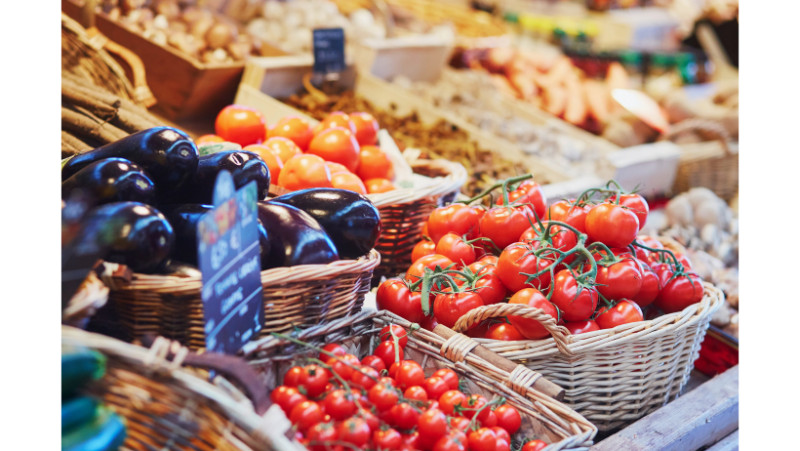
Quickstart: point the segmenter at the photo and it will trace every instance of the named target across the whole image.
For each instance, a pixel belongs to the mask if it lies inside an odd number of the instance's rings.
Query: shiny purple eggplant
[[[258,216],[268,235],[270,243],[270,249],[266,259],[262,256],[262,269],[309,264],[325,264],[339,260],[338,252],[334,244],[316,220],[307,213],[290,205],[268,201],[259,201],[258,206]]]
[[[236,190],[252,181],[256,182],[258,199],[265,199],[269,193],[270,177],[268,166],[256,153],[248,151],[234,150],[230,151],[223,151],[199,157],[197,168],[191,182],[172,199],[182,203],[191,203],[212,204],[215,182],[220,171],[225,170],[229,171],[233,178]]]
[[[156,199],[156,189],[153,182],[141,167],[124,158],[108,158],[90,164],[78,171],[62,183],[61,187],[62,199],[68,199],[77,190],[83,190],[84,194],[91,197],[95,206],[107,203],[130,201],[150,204]]]

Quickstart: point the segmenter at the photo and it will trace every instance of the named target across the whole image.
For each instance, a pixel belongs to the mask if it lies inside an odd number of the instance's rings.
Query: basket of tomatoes
[[[439,323],[470,336],[505,358],[530,366],[566,390],[564,401],[603,431],[631,422],[676,398],[687,383],[712,314],[724,301],[722,292],[693,273],[690,262],[684,255],[667,250],[657,238],[638,235],[650,211],[645,199],[636,193],[625,193],[614,183],[588,190],[576,199],[558,201],[549,206],[535,181],[516,179],[497,184],[504,189],[498,200],[476,204],[477,198],[436,209],[427,220],[427,238],[418,243],[414,259],[404,275],[383,282],[377,292],[377,305],[425,327]]]
[[[220,112],[217,121],[217,135],[201,137],[199,141],[230,141],[260,155],[269,165],[275,192],[295,191],[309,188],[332,187],[354,191],[367,196],[380,211],[381,233],[375,247],[381,255],[381,262],[374,272],[377,280],[383,275],[394,274],[402,269],[421,234],[424,221],[433,209],[453,200],[467,179],[467,171],[461,164],[442,159],[434,160],[419,159],[410,163],[410,167],[403,171],[397,165],[408,165],[398,151],[392,155],[384,149],[394,143],[379,144],[380,126],[374,116],[365,112],[344,113],[340,111],[332,112],[318,122],[300,115],[284,117],[268,127],[265,136],[261,131],[264,127],[259,111],[246,107],[233,105]],[[387,133],[380,138],[391,142]],[[245,114],[250,118],[245,121],[239,117]]]
[[[590,423],[565,405],[524,383],[511,383],[511,375],[471,352],[477,343],[462,334],[453,334],[448,340],[388,312],[371,311],[335,321],[288,336],[278,334],[251,342],[243,349],[245,358],[266,378],[273,402],[279,405],[295,427],[297,439],[310,450],[343,449],[476,450],[543,449],[553,450],[584,449],[592,443],[596,430]]]

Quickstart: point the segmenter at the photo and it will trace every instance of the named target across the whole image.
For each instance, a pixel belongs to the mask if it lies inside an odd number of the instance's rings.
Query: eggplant
[[[168,194],[180,189],[190,182],[197,167],[198,159],[197,147],[187,134],[175,128],[162,126],[152,128],[135,133],[117,141],[73,157],[68,160],[62,168],[62,180],[66,180],[83,168],[99,160],[116,157],[127,159],[137,164],[145,171],[155,184],[159,194]]]
[[[173,228],[162,213],[153,207],[139,202],[119,202],[102,205],[89,212],[85,219],[85,225],[79,238],[79,244],[100,246],[104,250],[101,256],[104,260],[127,265],[135,272],[152,273],[164,271],[169,262],[169,258],[175,241]]]
[[[334,244],[316,220],[307,213],[290,205],[268,201],[258,201],[258,216],[265,228],[270,242],[270,249],[265,260],[262,253],[262,269],[305,264],[325,264],[339,260],[338,252]]]
[[[195,266],[199,266],[197,251],[198,246],[197,239],[197,228],[200,218],[214,207],[210,205],[196,204],[179,204],[162,206],[162,211],[174,229],[175,237],[175,247],[172,255],[173,259]],[[262,266],[269,252],[270,244],[266,230],[259,220],[257,225],[258,229]]]
[[[141,167],[124,158],[109,158],[92,163],[78,171],[61,184],[62,199],[69,199],[75,190],[83,190],[93,198],[94,206],[112,202],[132,201],[150,204],[156,199],[156,189],[153,182]]]
[[[223,151],[199,157],[196,171],[192,180],[176,197],[180,202],[191,203],[212,204],[215,183],[220,170],[228,170],[233,177],[235,188],[239,189],[251,181],[255,180],[257,185],[257,199],[265,199],[269,193],[270,175],[267,164],[255,152],[236,150]]]
[[[270,201],[286,204],[301,209],[313,217],[324,229],[335,245],[341,258],[355,259],[367,254],[375,245],[379,236],[381,228],[379,211],[367,197],[353,191],[334,188],[310,188],[289,193],[275,198]]]

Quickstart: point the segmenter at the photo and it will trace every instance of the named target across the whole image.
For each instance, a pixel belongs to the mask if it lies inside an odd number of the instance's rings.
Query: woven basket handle
[[[574,356],[574,352],[569,349],[569,345],[571,341],[571,335],[565,327],[557,325],[556,320],[541,309],[530,307],[526,305],[518,304],[497,303],[473,309],[458,319],[453,329],[457,332],[461,332],[468,329],[472,326],[490,318],[506,316],[510,315],[533,319],[539,322],[552,336],[558,349],[564,356],[569,357]]]
[[[690,118],[677,123],[670,128],[669,132],[664,135],[663,139],[667,140],[671,140],[681,133],[689,131],[698,131],[707,133],[713,135],[721,144],[726,156],[731,156],[731,150],[728,143],[731,140],[730,135],[723,125],[716,121],[702,118]]]
[[[179,365],[215,371],[227,379],[236,383],[244,389],[246,395],[252,402],[256,413],[263,415],[272,404],[265,384],[260,379],[257,372],[242,358],[235,356],[218,353],[208,352],[198,354],[187,350],[180,352],[184,355]],[[151,347],[156,341],[156,336],[146,333],[140,340],[145,347]],[[168,358],[175,358],[179,353],[170,348]]]

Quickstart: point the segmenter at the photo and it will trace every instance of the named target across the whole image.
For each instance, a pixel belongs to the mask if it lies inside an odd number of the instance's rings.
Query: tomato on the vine
[[[291,411],[289,417],[290,421],[302,432],[306,431],[315,424],[322,422],[324,413],[319,404],[313,401],[307,400],[294,406]]]
[[[502,404],[495,409],[494,412],[497,417],[498,426],[504,429],[508,434],[513,435],[520,429],[522,420],[519,411],[514,407],[508,404]]]
[[[522,447],[521,451],[540,451],[547,447],[547,443],[543,441],[538,439],[534,439],[527,442]]]
[[[468,435],[469,451],[495,451],[496,447],[497,439],[495,432],[488,428],[481,428],[469,433]]]
[[[625,207],[611,203],[602,203],[594,206],[588,211],[585,222],[586,232],[590,240],[602,242],[610,247],[618,247],[622,248],[626,247],[635,239],[639,229],[639,223],[636,214],[631,210]]]
[[[440,377],[447,383],[448,387],[452,390],[457,390],[459,386],[459,378],[456,372],[451,369],[447,368],[441,368],[434,372],[432,376]]]
[[[404,351],[402,346],[396,346],[393,341],[382,341],[376,348],[373,353],[373,354],[381,359],[387,368],[397,361],[402,361],[404,358]]]
[[[564,321],[579,321],[589,319],[595,311],[598,300],[598,290],[592,286],[579,284],[571,270],[567,269],[563,269],[556,273],[555,278],[552,285],[550,301],[560,309],[563,315]]]
[[[369,426],[364,419],[356,417],[351,417],[340,423],[337,427],[338,440],[351,444],[357,447],[364,447],[369,440],[371,433]]]
[[[350,379],[350,383],[352,387],[368,390],[375,384],[380,375],[378,370],[370,366],[365,365],[361,365],[352,372]]]
[[[561,200],[550,205],[547,214],[547,219],[566,223],[582,233],[586,233],[586,225],[585,223],[588,212],[588,208],[585,206],[577,206],[574,201]]]
[[[540,224],[538,223],[524,231],[517,241],[531,244],[534,248],[545,247],[545,246],[557,249],[563,252],[567,252],[575,248],[577,244],[578,238],[574,232],[561,226],[555,225],[548,226],[547,220]],[[565,258],[564,262],[569,263],[573,261],[575,257],[574,254]],[[548,232],[548,237],[543,236],[546,229]],[[543,241],[546,237],[548,241]]]
[[[453,327],[459,318],[474,309],[484,305],[482,298],[475,292],[468,292],[449,293],[447,292],[439,294],[434,298],[433,311],[434,315],[439,323],[451,328]]]
[[[497,274],[497,267],[494,265],[482,265],[479,262],[475,262],[467,268],[478,278],[468,287],[474,290],[481,298],[485,305],[497,303],[504,300],[508,291]],[[463,286],[467,281],[460,277],[456,277],[456,282],[459,286]]]
[[[402,360],[399,365],[395,377],[399,388],[405,389],[411,386],[420,385],[424,384],[425,378],[424,372],[420,364],[413,360]]]
[[[399,346],[404,349],[407,344],[408,340],[408,335],[406,329],[399,325],[395,324],[391,324],[383,327],[380,331],[379,336],[381,341],[394,341],[394,338],[397,338]]]
[[[661,288],[660,282],[658,276],[651,268],[648,264],[642,261],[638,261],[642,275],[642,283],[639,292],[631,299],[635,302],[642,308],[652,303],[656,299]]]
[[[459,267],[466,266],[472,263],[476,260],[476,252],[472,245],[468,243],[464,238],[452,232],[447,232],[437,243],[435,247],[435,253],[447,257]]]
[[[530,226],[529,217],[522,211],[512,207],[504,206],[496,206],[486,211],[479,221],[479,230],[480,236],[490,239],[498,249],[504,249],[509,245],[517,241],[524,231]]]
[[[392,428],[388,428],[386,429],[377,429],[373,431],[372,440],[375,448],[382,450],[398,450],[402,443],[402,436],[398,431]]]
[[[628,194],[622,194],[619,198],[619,205],[621,205],[628,208],[635,213],[639,222],[639,230],[643,229],[649,213],[649,206],[646,200],[641,195],[634,193],[630,193]],[[614,202],[617,196],[611,196],[610,201]]]
[[[506,247],[503,251],[498,259],[497,266],[497,275],[510,292],[517,292],[524,288],[536,288],[544,290],[549,287],[551,280],[550,272],[546,272],[530,280],[528,274],[535,274],[544,270],[553,263],[553,260],[543,257],[538,257],[534,254],[535,248],[527,243],[516,242]]]
[[[407,271],[405,279],[412,283],[421,279],[426,269],[434,270],[437,268],[444,269],[450,267],[454,263],[447,257],[440,254],[431,254],[423,257],[413,263],[412,264]]]
[[[600,328],[594,320],[588,319],[583,321],[569,322],[570,321],[565,322],[565,327],[569,330],[571,334],[576,335],[593,331],[600,330]]]
[[[306,436],[309,442],[308,451],[328,451],[332,449],[330,443],[335,442],[338,438],[335,426],[330,422],[316,423],[308,429]]]
[[[353,354],[343,354],[345,355],[329,358],[326,360],[322,360],[331,367],[331,371],[343,379],[349,380],[352,375],[354,370],[353,367],[357,367],[361,364],[360,360]]]
[[[644,317],[640,307],[634,302],[628,299],[622,299],[613,306],[609,308],[604,306],[599,309],[596,316],[595,321],[601,329],[609,329],[620,325],[625,324],[643,321]]]
[[[393,278],[385,281],[380,285],[376,293],[376,302],[378,309],[387,310],[400,316],[411,322],[418,323],[424,320],[425,316],[422,309],[421,296],[420,292],[412,292],[408,287],[404,281],[398,278]]]
[[[484,336],[485,338],[489,339],[507,341],[515,341],[524,340],[525,338],[511,323],[498,323],[490,326]]]
[[[459,203],[455,203],[447,206],[435,208],[427,220],[427,227],[428,235],[434,242],[438,242],[446,233],[452,232],[459,236],[466,236],[470,237],[473,231],[477,231],[480,218],[483,214],[483,210],[477,207],[472,207]]]
[[[642,275],[637,261],[631,258],[624,258],[607,266],[601,265],[597,265],[597,273],[595,281],[597,285],[597,291],[609,300],[630,299],[636,296],[640,291],[642,284]]]
[[[385,364],[381,358],[374,355],[370,355],[363,358],[361,362],[363,366],[368,366],[373,368],[379,373],[387,369]]]
[[[688,273],[675,276],[668,279],[659,293],[655,301],[656,306],[666,313],[678,312],[691,305],[701,301],[704,293],[704,288],[701,280],[695,273]]]
[[[428,255],[432,255],[436,253],[436,243],[431,240],[427,239],[423,239],[416,244],[412,250],[411,257],[411,261],[412,263],[418,260],[422,257]]]
[[[417,425],[420,413],[417,409],[407,402],[401,402],[396,404],[389,409],[390,420],[391,418],[390,424],[401,429],[410,429]]]
[[[546,314],[558,321],[558,312],[555,306],[538,290],[534,288],[524,288],[513,295],[509,300],[509,304],[521,304],[540,309]],[[549,336],[549,333],[537,320],[520,316],[509,315],[508,318],[512,325],[519,330],[522,335],[529,339],[540,339]]]
[[[544,219],[547,211],[547,201],[540,185],[536,182],[530,179],[523,182],[515,189],[508,193],[509,203],[515,205],[529,205],[538,219]],[[503,205],[503,199],[501,196],[496,203],[498,205]]]
[[[398,402],[400,394],[395,387],[387,383],[380,382],[368,390],[368,399],[375,407],[380,412],[387,410]]]
[[[348,391],[341,389],[336,389],[326,394],[321,403],[323,409],[326,414],[330,415],[333,420],[340,421],[353,415],[356,410],[356,406],[352,396]]]
[[[288,415],[297,404],[307,400],[307,397],[301,393],[297,388],[284,385],[282,385],[273,390],[270,396],[271,400],[280,407]]]
[[[440,408],[444,413],[450,416],[456,415],[456,406],[460,406],[462,402],[468,399],[466,395],[456,389],[451,389],[442,394],[438,400]]]
[[[441,396],[444,393],[450,389],[446,381],[442,377],[436,376],[431,376],[425,380],[423,386],[426,392],[429,399],[433,399],[438,400]]]

